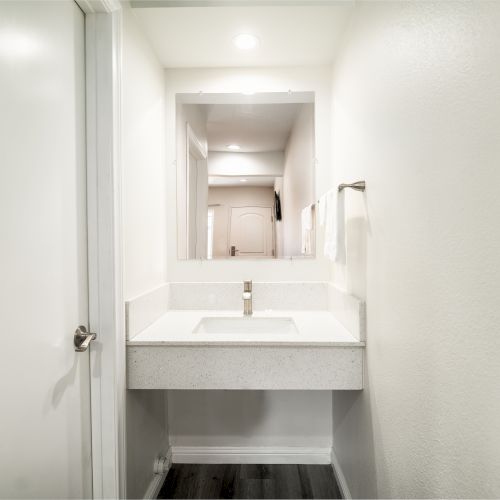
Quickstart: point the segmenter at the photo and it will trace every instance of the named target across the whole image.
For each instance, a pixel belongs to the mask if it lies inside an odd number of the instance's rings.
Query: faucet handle
[[[246,280],[243,282],[244,286],[244,292],[251,292],[252,290],[252,280]]]

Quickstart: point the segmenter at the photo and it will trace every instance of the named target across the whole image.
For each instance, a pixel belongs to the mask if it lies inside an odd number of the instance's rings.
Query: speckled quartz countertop
[[[202,318],[215,317],[233,318],[242,317],[242,313],[238,311],[196,310],[170,310],[156,321],[127,342],[129,347],[142,346],[215,346],[296,346],[317,347],[321,346],[338,347],[364,347],[366,343],[358,341],[329,311],[301,311],[291,310],[255,311],[252,317],[257,318],[292,318],[298,331],[294,333],[237,333],[211,334],[194,332]]]

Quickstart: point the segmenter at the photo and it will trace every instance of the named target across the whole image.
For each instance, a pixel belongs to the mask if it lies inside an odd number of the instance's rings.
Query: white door
[[[188,159],[188,207],[187,211],[188,215],[188,258],[192,259],[207,258],[207,228],[208,206],[208,182],[207,163],[205,158],[200,159],[190,152]]]
[[[198,188],[197,161],[193,154],[189,154],[188,159],[188,194],[187,198],[188,206],[187,210],[188,218],[187,230],[188,232],[188,258],[192,259],[196,258],[197,240],[197,214],[198,210],[197,206],[198,196]]]
[[[197,233],[196,240],[196,258],[207,258],[207,229],[208,207],[208,182],[207,161],[203,159],[197,161],[197,214],[196,218],[197,220],[196,229]]]
[[[268,257],[274,255],[273,248],[273,232],[272,207],[231,207],[230,234],[230,255],[234,257]]]
[[[72,1],[0,1],[0,313],[1,343],[0,380],[1,403],[0,420],[0,498],[60,498],[91,497],[90,399],[89,394],[89,353],[75,353],[73,346],[73,334],[78,325],[88,325],[86,212],[84,46],[84,15]]]

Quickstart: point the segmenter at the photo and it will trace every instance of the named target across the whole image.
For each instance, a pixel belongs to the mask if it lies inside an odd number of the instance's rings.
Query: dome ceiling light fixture
[[[259,39],[254,35],[246,33],[242,33],[237,35],[233,39],[233,43],[235,47],[241,50],[252,50],[256,48],[259,44]]]

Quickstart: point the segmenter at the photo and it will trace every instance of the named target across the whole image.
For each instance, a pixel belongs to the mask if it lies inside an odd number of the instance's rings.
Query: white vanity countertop
[[[317,347],[321,346],[348,347],[364,347],[366,343],[358,341],[329,311],[302,311],[292,310],[254,311],[253,318],[292,318],[299,333],[280,334],[260,333],[233,334],[229,333],[219,334],[193,333],[202,318],[215,317],[222,317],[235,318],[244,316],[239,311],[195,310],[170,310],[156,321],[127,342],[129,347],[142,346],[258,346],[298,346]]]

